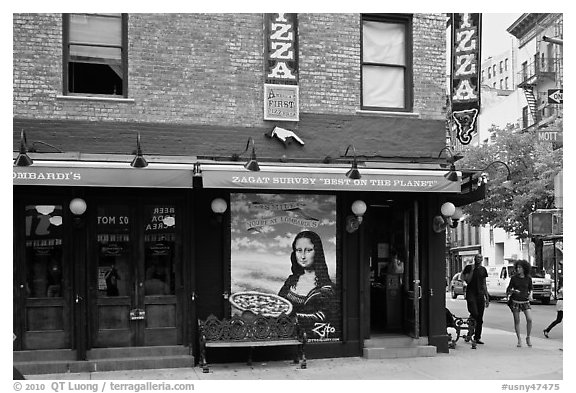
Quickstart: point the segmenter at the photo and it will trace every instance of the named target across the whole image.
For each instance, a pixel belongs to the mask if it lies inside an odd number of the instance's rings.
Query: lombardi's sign
[[[481,50],[481,13],[456,13],[451,15],[452,34],[451,69],[451,93],[452,121],[456,130],[456,137],[459,142],[465,145],[469,144],[472,140],[473,135],[477,132],[477,119],[480,108],[480,85],[479,74]]]

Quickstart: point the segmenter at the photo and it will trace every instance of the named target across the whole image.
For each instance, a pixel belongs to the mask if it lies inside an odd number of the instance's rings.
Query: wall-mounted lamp
[[[482,170],[478,172],[482,172],[478,180],[478,185],[482,185],[482,182],[486,183],[487,181],[487,173],[485,173],[490,167],[496,164],[500,164],[504,166],[507,170],[507,176],[506,181],[502,182],[502,186],[507,189],[512,190],[515,188],[511,179],[511,172],[509,167],[505,162],[497,160],[491,163]]]
[[[75,198],[70,201],[69,207],[71,212],[76,216],[81,216],[85,212],[87,208],[87,204],[86,203],[83,199],[79,198]]]
[[[455,167],[455,162],[463,158],[463,156],[460,152],[453,153],[450,147],[446,146],[439,152],[438,158],[440,158],[443,152],[443,151],[447,151],[450,155],[445,159],[450,165],[449,172],[444,175],[445,178],[450,181],[458,181],[458,174]]]
[[[226,201],[222,198],[215,198],[211,203],[211,209],[216,215],[218,223],[219,222],[221,222],[223,213],[227,210],[227,205]]]
[[[445,202],[441,207],[441,215],[438,215],[433,218],[433,230],[437,233],[443,232],[448,225],[452,228],[456,228],[459,222],[463,215],[463,211],[460,207],[456,207],[453,203],[449,202]]]
[[[260,171],[260,168],[258,163],[257,160],[255,152],[255,143],[252,137],[249,137],[248,141],[247,142],[246,148],[242,153],[238,154],[233,154],[232,156],[232,160],[236,162],[239,158],[241,156],[248,151],[248,149],[251,144],[252,148],[251,155],[249,161],[244,164],[245,168],[251,171]]]
[[[361,200],[357,200],[355,201],[354,201],[351,207],[352,212],[355,214],[360,224],[363,220],[363,216],[367,210],[367,206],[365,202]]]
[[[14,162],[14,166],[28,166],[32,165],[33,161],[27,154],[28,149],[27,148],[27,142],[25,132],[22,130],[21,132],[19,153]]]
[[[349,145],[346,150],[344,156],[346,157],[350,148],[352,148],[354,156],[354,157],[351,169],[347,171],[346,176],[351,179],[360,179],[361,175],[358,169],[357,162],[356,151],[354,146],[353,145]]]
[[[53,212],[55,211],[56,206],[52,205],[36,205],[35,208],[38,213],[42,215],[49,215]]]
[[[137,148],[135,153],[136,155],[130,165],[135,168],[141,168],[149,166],[146,160],[143,156],[140,139],[140,134],[138,131],[137,138]]]
[[[367,210],[367,206],[365,202],[361,200],[356,200],[351,204],[351,209],[354,215],[349,215],[346,219],[346,228],[347,232],[352,233],[359,229],[359,227],[363,220],[363,216]]]

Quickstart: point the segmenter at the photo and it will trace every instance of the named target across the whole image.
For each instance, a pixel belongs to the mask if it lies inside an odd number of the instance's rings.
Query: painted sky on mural
[[[293,240],[296,234],[304,229],[311,230],[319,234],[322,240],[328,269],[331,279],[336,283],[336,197],[331,195],[267,194],[231,194],[231,292],[251,290],[277,294],[286,279],[291,273],[290,253]],[[317,228],[306,228],[296,224],[285,222],[258,227],[254,230],[249,228],[250,221],[271,219],[275,217],[284,217],[288,220],[317,219]],[[300,211],[267,210],[255,207],[254,202],[266,204],[302,203]]]

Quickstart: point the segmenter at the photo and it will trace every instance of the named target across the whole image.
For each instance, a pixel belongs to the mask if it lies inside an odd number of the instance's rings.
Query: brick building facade
[[[14,167],[15,288],[14,307],[15,354],[43,349],[71,349],[82,362],[97,348],[167,345],[188,347],[196,355],[196,318],[230,315],[228,297],[239,279],[241,238],[235,231],[236,220],[251,219],[239,213],[244,202],[267,203],[273,198],[311,208],[320,199],[327,224],[314,223],[324,232],[331,278],[338,289],[336,336],[326,342],[310,346],[311,356],[349,356],[367,353],[363,342],[381,332],[427,337],[434,350],[447,352],[444,322],[436,315],[444,315],[444,235],[432,232],[431,223],[443,201],[464,198],[460,182],[446,181],[444,161],[437,158],[445,144],[445,14],[368,15],[352,14],[295,14],[299,121],[264,120],[265,40],[266,14],[132,14],[123,16],[122,61],[81,57],[75,38],[94,17],[82,14],[69,19],[61,14],[13,14],[14,85],[13,102],[14,158],[23,146],[34,164]],[[74,74],[93,65],[107,65],[122,81],[121,90],[108,94],[74,93]],[[372,69],[401,74],[404,85],[391,81],[404,97],[397,110],[368,104]],[[25,289],[36,272],[33,265],[47,256],[57,260],[62,292],[53,300]],[[397,61],[371,60],[369,39],[386,33],[382,26],[392,27],[404,46]],[[303,170],[316,185],[326,179],[325,187],[235,184],[233,177],[295,176]],[[171,275],[169,292],[157,298],[142,293],[143,280],[157,256]],[[55,211],[62,216],[55,239],[34,238],[34,223],[54,219]],[[113,298],[109,291],[116,264],[125,264],[125,296]],[[359,229],[347,228],[354,216],[349,209],[355,200],[364,200],[368,210]],[[250,172],[240,166],[249,156],[240,154],[251,140],[262,172]],[[269,136],[275,126],[290,130],[304,142],[284,144]],[[148,168],[131,168],[138,134]],[[224,221],[216,221],[210,206],[215,197],[225,201]],[[394,249],[406,265],[402,272],[387,271]],[[86,212],[76,217],[67,206],[76,197],[86,202]],[[343,181],[353,159],[358,159],[361,179]],[[59,178],[56,169],[79,175],[79,182]],[[145,310],[147,319],[141,324],[133,310]],[[164,223],[155,233],[153,222],[173,217]],[[57,206],[51,213],[41,214],[42,206]],[[285,234],[298,233],[295,226]]]

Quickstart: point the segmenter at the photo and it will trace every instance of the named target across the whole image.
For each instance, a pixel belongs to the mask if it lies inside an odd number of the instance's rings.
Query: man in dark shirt
[[[481,340],[484,310],[489,306],[489,298],[486,286],[487,270],[482,265],[482,260],[483,258],[481,254],[477,254],[474,258],[474,265],[467,265],[462,272],[462,278],[467,282],[466,293],[467,308],[471,316],[475,321],[474,340],[476,344],[484,344]]]

